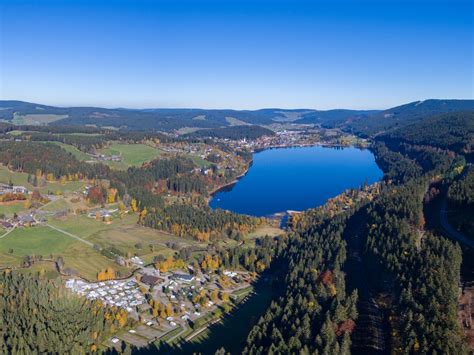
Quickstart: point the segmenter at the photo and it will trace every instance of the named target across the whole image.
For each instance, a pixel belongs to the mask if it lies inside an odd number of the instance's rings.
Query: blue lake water
[[[345,148],[331,148],[316,146],[315,147],[287,148],[267,150],[254,154],[254,161],[247,174],[234,185],[216,193],[210,202],[211,208],[220,208],[239,213],[257,216],[264,216],[289,210],[295,210],[299,211],[324,204],[328,199],[337,195],[349,188],[356,188],[363,185],[366,181],[370,184],[381,179],[383,174],[376,164],[373,154],[368,150],[361,150],[353,147]]]

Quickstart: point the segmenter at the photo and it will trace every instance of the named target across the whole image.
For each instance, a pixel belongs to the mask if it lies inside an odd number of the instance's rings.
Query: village
[[[227,145],[234,150],[244,150],[252,152],[257,152],[262,150],[274,148],[297,147],[313,146],[317,145],[330,146],[348,146],[353,145],[361,147],[366,147],[368,143],[365,139],[358,138],[346,134],[342,134],[337,130],[326,130],[318,128],[306,128],[302,130],[290,129],[282,129],[275,131],[275,135],[271,136],[263,136],[250,140],[245,139],[233,140],[226,138],[212,138],[217,142]]]

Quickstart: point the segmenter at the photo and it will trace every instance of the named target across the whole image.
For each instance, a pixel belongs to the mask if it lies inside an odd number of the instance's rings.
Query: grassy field
[[[24,131],[18,130],[14,130],[7,133],[8,134],[12,136],[18,136],[22,134],[23,132],[24,134]]]
[[[28,176],[26,173],[12,172],[7,169],[8,168],[0,164],[0,183],[7,183],[11,182],[15,185],[21,185],[26,187],[30,189],[32,188],[32,185],[27,182]]]
[[[77,241],[63,234],[45,226],[39,226],[30,228],[16,229],[5,237],[0,240],[0,253],[9,253],[11,248],[14,252],[9,254],[15,256],[22,257],[26,255],[40,255],[47,256],[51,254],[57,254],[62,252]]]
[[[29,268],[25,269],[19,269],[20,274],[21,273],[27,273],[34,274],[43,273],[46,278],[51,279],[58,277],[60,275],[56,268],[55,264],[53,262],[45,261],[44,262],[40,262],[36,263]]]
[[[285,233],[282,229],[270,226],[265,225],[258,228],[253,232],[248,234],[248,238],[250,239],[254,239],[259,237],[263,237],[267,235],[272,237],[284,234]]]
[[[184,135],[190,133],[192,133],[201,129],[203,128],[195,127],[183,127],[179,129],[178,128],[177,133],[180,135]]]
[[[189,157],[195,164],[201,168],[206,168],[211,166],[212,164],[208,161],[204,159],[199,156],[195,155],[189,155]]]
[[[19,266],[26,255],[41,255],[48,258],[51,255],[55,258],[62,256],[66,266],[77,271],[79,275],[87,279],[94,280],[98,271],[103,270],[108,267],[112,267],[115,271],[121,271],[124,276],[130,271],[119,266],[89,246],[49,227],[45,226],[38,226],[29,228],[17,229],[12,232],[0,240],[0,267],[15,266]]]
[[[59,198],[58,200],[52,201],[46,205],[42,209],[46,211],[50,211],[53,212],[66,210],[71,209],[73,209],[73,207],[68,201],[63,198]]]
[[[0,214],[4,214],[7,216],[11,216],[15,213],[17,213],[23,210],[24,210],[24,202],[20,201],[18,202],[9,203],[3,204],[5,203],[0,203]]]
[[[11,182],[15,185],[19,185],[24,186],[30,190],[30,191],[34,189],[32,185],[28,183],[28,174],[21,172],[14,172],[10,171],[7,167],[0,165],[0,183],[7,183]],[[84,185],[84,182],[78,181],[70,181],[63,185],[58,182],[47,182],[45,187],[40,187],[39,189],[42,194],[45,194],[49,192],[53,194],[59,193],[79,191]]]
[[[65,150],[73,155],[77,159],[81,161],[84,161],[91,160],[91,157],[85,153],[81,151],[75,147],[71,145],[62,143],[63,142],[50,142],[59,146]]]
[[[202,246],[194,241],[177,237],[163,232],[148,228],[143,227],[136,224],[137,218],[135,215],[125,215],[123,221],[116,217],[110,225],[84,216],[70,216],[65,221],[57,220],[51,221],[50,224],[93,243],[105,248],[113,246],[125,254],[129,252],[133,255],[138,255],[146,262],[152,262],[154,256],[160,254],[166,256],[173,255],[175,251],[167,247],[166,243],[171,241],[183,245],[193,245]],[[136,248],[135,244],[141,244],[142,248]],[[153,250],[149,247],[153,245]]]
[[[34,114],[20,115],[15,113],[13,118],[12,123],[18,125],[45,125],[58,120],[69,117],[67,115],[45,114]]]
[[[126,169],[131,166],[139,166],[146,162],[150,161],[159,157],[164,153],[160,150],[144,144],[132,144],[116,143],[112,143],[109,147],[99,150],[99,153],[104,154],[108,156],[114,155],[118,155],[122,157],[122,162],[106,162],[111,168],[118,169]]]
[[[249,123],[245,122],[233,117],[225,117],[226,121],[232,126],[238,126],[245,125],[249,125]]]

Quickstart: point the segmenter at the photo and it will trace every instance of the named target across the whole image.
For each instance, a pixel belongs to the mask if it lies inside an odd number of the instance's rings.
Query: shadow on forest
[[[227,352],[234,354],[240,354],[244,348],[248,333],[258,320],[265,312],[276,295],[278,290],[278,281],[274,274],[264,273],[254,285],[254,292],[248,297],[246,301],[242,302],[228,314],[222,317],[220,322],[213,324],[204,332],[198,335],[192,340],[187,342],[182,340],[179,344],[170,345],[161,343],[160,345],[151,344],[145,348],[135,349],[131,350],[133,354],[155,354],[159,353],[166,354],[213,354],[223,346]]]

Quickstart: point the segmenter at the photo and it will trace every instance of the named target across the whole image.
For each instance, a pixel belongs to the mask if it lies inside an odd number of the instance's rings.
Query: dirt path
[[[47,226],[59,232],[75,239],[81,242],[86,244],[91,247],[94,247],[94,244],[79,237],[68,232],[58,228],[49,224],[44,224]]]
[[[4,234],[0,236],[0,240],[1,239],[5,237],[9,234],[14,230],[15,230],[17,226],[16,223],[13,227]]]

